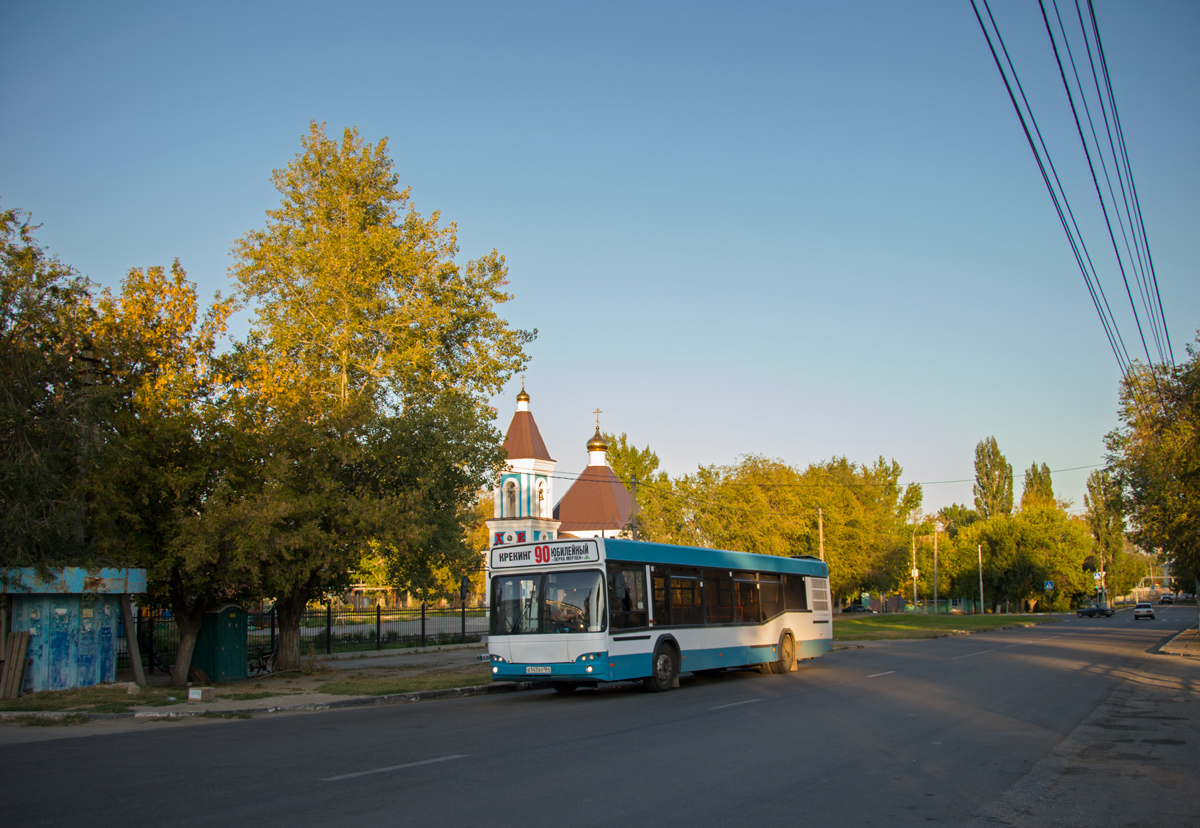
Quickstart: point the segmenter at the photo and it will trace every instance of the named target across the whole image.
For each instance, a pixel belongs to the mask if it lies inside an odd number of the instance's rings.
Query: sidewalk
[[[303,670],[264,676],[209,686],[213,696],[211,700],[188,701],[188,688],[178,688],[178,702],[163,706],[135,705],[130,713],[84,713],[91,720],[166,720],[196,717],[219,718],[246,717],[268,713],[309,711],[368,705],[407,703],[429,700],[508,692],[530,688],[530,684],[493,684],[488,681],[486,658],[486,643],[419,649],[388,650],[333,654],[302,659]],[[333,683],[373,682],[377,685],[462,672],[463,686],[410,692],[364,695],[327,692],[324,687]],[[58,713],[0,712],[0,719],[34,716],[55,718],[80,714]],[[140,693],[130,671],[122,670],[118,676],[132,696]],[[170,678],[163,674],[147,675],[147,686],[167,689]]]
[[[1192,627],[1180,633],[1159,648],[1158,653],[1200,659],[1200,629]]]

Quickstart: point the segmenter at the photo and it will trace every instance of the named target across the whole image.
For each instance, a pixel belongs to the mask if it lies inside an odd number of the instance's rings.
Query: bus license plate
[[[526,674],[551,674],[551,666],[526,666]]]

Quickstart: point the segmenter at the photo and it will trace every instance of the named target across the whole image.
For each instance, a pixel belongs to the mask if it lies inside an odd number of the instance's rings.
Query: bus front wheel
[[[680,667],[680,661],[678,653],[670,643],[659,643],[655,649],[652,661],[652,674],[643,680],[646,689],[655,692],[664,692],[670,689],[679,675]]]

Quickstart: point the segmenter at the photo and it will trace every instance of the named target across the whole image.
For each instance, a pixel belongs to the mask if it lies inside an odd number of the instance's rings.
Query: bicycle
[[[247,671],[248,677],[257,677],[269,674],[273,672],[274,661],[277,653],[277,649],[264,646],[257,646],[254,653],[248,661]]]
[[[149,672],[153,673],[156,671],[168,675],[171,673],[172,666],[167,663],[162,653],[158,651],[153,651],[148,658],[149,664]]]

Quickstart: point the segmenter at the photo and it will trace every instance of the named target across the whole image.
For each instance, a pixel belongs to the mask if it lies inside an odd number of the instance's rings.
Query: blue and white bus
[[[562,691],[609,682],[643,680],[648,689],[662,692],[674,686],[681,672],[704,673],[757,665],[765,672],[786,672],[794,669],[797,659],[813,658],[831,650],[832,626],[826,563],[810,556],[794,558],[603,538],[586,538],[494,547],[489,554],[490,619],[488,640],[493,681],[546,681]]]

